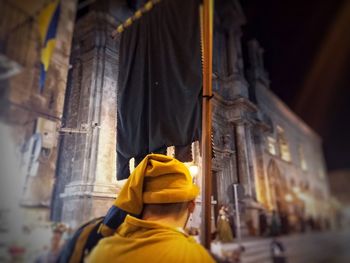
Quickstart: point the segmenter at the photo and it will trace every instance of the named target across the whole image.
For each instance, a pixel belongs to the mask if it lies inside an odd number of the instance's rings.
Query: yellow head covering
[[[157,154],[148,154],[134,170],[128,179],[118,196],[114,205],[132,214],[138,215],[142,212],[143,204],[151,204],[172,203],[189,201],[195,199],[199,192],[199,188],[193,183],[188,168],[182,163],[174,158],[165,155]]]

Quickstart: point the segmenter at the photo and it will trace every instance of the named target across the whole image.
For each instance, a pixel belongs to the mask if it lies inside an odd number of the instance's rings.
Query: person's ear
[[[196,205],[195,202],[195,200],[192,200],[188,202],[188,209],[189,213],[193,213]]]

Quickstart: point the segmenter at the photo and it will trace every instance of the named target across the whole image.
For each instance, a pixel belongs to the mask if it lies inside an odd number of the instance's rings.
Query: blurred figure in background
[[[281,232],[281,221],[276,211],[274,210],[273,209],[272,213],[270,229],[270,235],[274,237],[279,235]]]
[[[268,225],[267,218],[265,212],[266,211],[260,210],[259,213],[259,232],[260,236],[266,236],[268,231]]]
[[[233,236],[231,226],[229,220],[228,211],[227,209],[224,205],[220,207],[219,214],[217,222],[217,236],[219,240],[220,241],[224,243],[233,242]]]
[[[272,262],[275,263],[285,263],[287,262],[285,252],[285,248],[281,241],[277,240],[277,238],[273,238],[270,245],[271,249],[271,254]]]

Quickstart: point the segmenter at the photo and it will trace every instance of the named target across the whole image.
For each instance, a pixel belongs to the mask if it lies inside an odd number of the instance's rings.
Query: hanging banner
[[[46,76],[51,58],[55,47],[57,30],[60,13],[60,0],[55,0],[46,6],[40,13],[37,19],[41,44],[41,48],[40,71],[40,78],[39,82],[40,92],[42,92],[44,88],[45,84]]]

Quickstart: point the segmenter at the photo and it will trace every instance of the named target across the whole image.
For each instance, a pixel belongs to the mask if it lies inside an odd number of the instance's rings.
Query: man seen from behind
[[[122,189],[115,202],[116,206],[129,213],[124,222],[117,230],[113,236],[102,239],[88,257],[87,262],[91,263],[104,262],[145,262],[149,261],[153,263],[160,262],[215,262],[206,250],[191,237],[185,233],[184,229],[190,215],[194,210],[196,197],[199,193],[199,189],[193,182],[188,169],[184,164],[175,159],[168,156],[157,154],[150,154],[137,166]],[[137,218],[129,214],[138,215]]]

